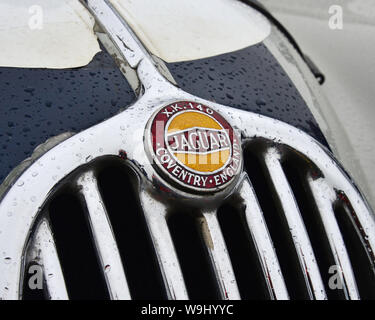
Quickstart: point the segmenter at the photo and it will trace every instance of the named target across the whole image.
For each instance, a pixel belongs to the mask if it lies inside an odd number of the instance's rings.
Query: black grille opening
[[[352,223],[355,218],[355,213],[350,203],[346,197],[346,201],[337,201],[334,207],[335,215],[349,255],[361,299],[375,299],[375,276],[373,266],[364,244],[361,240],[361,238],[356,230],[356,226]]]
[[[150,236],[145,218],[140,206],[138,196],[135,191],[135,187],[134,175],[130,170],[119,163],[113,164],[103,167],[98,176],[99,188],[112,225],[116,240],[121,256],[132,299],[146,299],[161,300],[167,298],[165,289],[157,259]]]
[[[333,290],[329,288],[329,279],[333,275],[329,273],[330,267],[336,264],[331,250],[325,229],[310,189],[307,182],[307,178],[310,170],[316,171],[314,168],[310,167],[308,163],[296,157],[291,156],[281,164],[298,205],[299,209],[315,255],[325,289],[328,299],[338,300],[345,299],[345,293],[341,290]]]
[[[254,144],[249,144],[244,151],[244,161],[246,171],[254,188],[273,242],[287,288],[289,294],[291,299],[309,299],[308,292],[304,278],[298,259],[288,225],[275,191],[273,188],[272,183],[266,169],[261,161],[256,154],[262,154],[261,146]]]
[[[70,299],[77,300],[86,299],[99,300],[108,299],[109,296],[93,243],[92,236],[84,210],[81,205],[80,199],[76,196],[67,192],[64,192],[53,199],[49,207],[51,226],[55,239],[56,246],[62,267],[67,288]]]
[[[195,300],[201,299],[216,300],[221,299],[216,280],[212,266],[202,235],[199,231],[198,218],[188,212],[180,211],[171,214],[168,219],[168,225],[174,244],[181,267],[188,293],[190,299]]]
[[[257,253],[248,228],[244,214],[230,204],[225,204],[218,209],[218,219],[226,244],[228,252],[230,257],[240,293],[242,299],[247,300],[255,300],[253,299],[264,300],[270,298]]]

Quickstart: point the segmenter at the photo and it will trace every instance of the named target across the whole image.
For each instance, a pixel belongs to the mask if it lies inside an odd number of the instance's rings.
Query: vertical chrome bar
[[[160,75],[153,60],[148,52],[144,47],[125,20],[119,15],[108,0],[80,0],[90,11],[120,52],[127,62],[132,68],[136,69],[139,77],[146,90],[150,89],[154,85],[156,80],[160,90],[164,83],[168,83],[166,79]],[[168,85],[168,89],[171,90],[172,86]]]
[[[302,272],[304,276],[306,285],[311,299],[327,299],[323,283],[315,256],[301,215],[297,203],[281,165],[279,153],[276,149],[272,148],[265,153],[265,164],[269,173],[276,194],[279,200],[291,234],[296,252]]]
[[[47,219],[42,219],[38,226],[27,257],[29,262],[31,261],[35,261],[43,268],[43,274],[50,300],[67,300],[69,299],[67,291],[61,266],[50,227]]]
[[[151,60],[148,54],[125,21],[113,10],[112,6],[107,0],[80,0],[83,4],[87,6],[90,11],[94,16],[105,31],[111,38],[125,58],[131,67],[135,68],[144,57],[146,57]]]
[[[164,205],[150,196],[147,191],[142,190],[140,194],[140,199],[141,203],[154,246],[167,290],[168,297],[171,299],[184,300],[188,299],[188,296],[183,276],[167,223],[166,218],[167,211]]]
[[[216,210],[211,212],[204,212],[202,217],[199,220],[201,232],[212,262],[221,293],[222,298],[226,300],[237,300],[241,299],[231,262],[218,220]]]
[[[241,197],[245,205],[245,213],[246,219],[254,244],[256,248],[267,286],[272,299],[281,300],[287,300],[289,297],[277,256],[264,219],[262,211],[257,200],[255,192],[247,177],[243,183],[239,191]]]
[[[312,177],[308,177],[308,182],[320,215],[325,231],[327,235],[330,247],[337,267],[340,272],[341,280],[341,284],[347,299],[357,300],[360,298],[347,250],[338,225],[333,209],[333,203],[336,199],[336,196],[333,190],[326,184],[322,178],[314,181]]]
[[[111,299],[118,299],[127,300],[131,298],[121,259],[120,255],[110,221],[105,208],[103,201],[99,192],[97,182],[93,172],[90,171],[83,174],[78,180],[78,186],[82,189],[80,191],[84,198],[87,209],[88,220],[92,231],[102,270],[108,289]]]

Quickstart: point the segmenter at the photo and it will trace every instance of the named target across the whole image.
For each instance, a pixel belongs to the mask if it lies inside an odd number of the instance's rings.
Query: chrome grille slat
[[[216,211],[211,211],[209,212],[204,212],[202,217],[200,219],[201,231],[203,235],[204,241],[210,256],[220,290],[222,298],[226,300],[237,300],[241,299],[235,275],[233,271],[232,265],[218,220]]]
[[[167,216],[167,211],[165,206],[155,199],[151,197],[147,191],[142,190],[140,193],[140,200],[154,247],[161,270],[169,299],[186,300],[188,296],[182,272],[166,220]]]
[[[38,225],[31,247],[28,251],[28,262],[34,261],[42,267],[44,280],[47,287],[47,291],[50,299],[55,300],[68,300],[69,298],[63,274],[52,233],[48,220],[44,217]]]
[[[359,197],[357,191],[352,189],[345,189],[344,192],[351,204],[354,210],[354,214],[351,218],[353,224],[359,237],[363,243],[372,264],[372,268],[374,269],[375,263],[375,254],[374,256],[375,248],[375,216],[373,212],[369,210],[367,203],[363,199]],[[339,191],[343,191],[338,187],[334,189]]]
[[[278,259],[261,209],[252,186],[247,178],[245,178],[241,187],[239,193],[245,205],[245,214],[247,223],[256,248],[260,263],[262,267],[264,278],[267,284],[271,299],[282,300],[287,300],[289,297]]]
[[[309,293],[311,299],[327,299],[324,286],[321,277],[319,269],[308,234],[306,229],[300,212],[297,203],[281,165],[280,160],[280,156],[278,152],[275,148],[269,148],[266,152],[264,157],[265,163],[276,193],[279,200],[291,234],[300,265]]]
[[[330,247],[336,264],[339,268],[341,278],[341,282],[346,298],[353,300],[357,300],[360,298],[348,253],[335,216],[333,209],[333,203],[336,199],[336,196],[333,190],[326,184],[322,178],[315,180],[310,176],[307,180],[317,206],[325,231],[327,235]]]
[[[101,267],[111,299],[116,300],[120,299],[125,300],[131,299],[129,290],[119,251],[109,218],[99,191],[97,181],[93,172],[89,171],[80,176],[77,183],[80,188],[80,192],[83,196],[87,210],[88,219],[99,258]]]

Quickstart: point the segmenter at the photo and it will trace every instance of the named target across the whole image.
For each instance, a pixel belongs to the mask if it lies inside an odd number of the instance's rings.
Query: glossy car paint
[[[0,41],[1,45],[0,60],[0,66],[11,67],[40,68],[72,68],[84,66],[90,62],[96,53],[100,51],[99,44],[93,30],[94,20],[78,0],[73,0],[2,0],[0,4]]]
[[[167,66],[178,85],[186,91],[200,97],[239,109],[250,111],[271,117],[288,123],[306,132],[328,147],[328,144],[306,103],[296,87],[279,63],[264,44],[260,43],[237,51],[208,58],[182,62],[168,63]]]
[[[207,0],[203,1],[197,0],[183,1],[166,0],[152,1],[110,0],[112,4],[126,20],[137,36],[151,53],[168,62],[187,61],[204,58],[238,50],[262,42],[269,34],[272,26],[265,17],[254,9],[239,1],[225,0]]]
[[[146,48],[157,52],[166,60],[165,67],[169,70],[174,81],[184,90],[201,97],[237,108],[252,111],[284,121],[305,131],[328,147],[328,144],[311,112],[291,80],[271,53],[262,43],[254,44],[268,38],[271,31],[269,22],[252,8],[242,3],[224,0],[220,2],[219,11],[211,11],[206,4],[201,10],[200,18],[211,22],[197,29],[197,18],[191,23],[199,2],[182,1],[178,7],[166,0],[160,8],[169,9],[163,13],[173,18],[179,31],[178,37],[168,29],[163,29],[163,21],[157,19],[162,11],[157,5],[148,3],[149,8],[142,13],[154,18],[155,31],[150,26],[150,19],[139,19],[134,22],[135,32],[145,37],[141,38],[148,44],[151,37],[159,45],[158,50],[151,46]],[[110,57],[104,49],[86,66],[81,68],[57,70],[48,69],[8,68],[0,69],[2,82],[3,97],[1,111],[4,131],[0,133],[1,145],[1,182],[14,167],[24,159],[30,156],[34,148],[49,138],[68,131],[78,132],[109,117],[128,105],[136,97]],[[238,37],[225,36],[229,30],[221,30],[225,37],[219,43],[217,38],[209,35],[219,31],[214,28],[214,21],[224,20],[225,8],[234,14],[226,23],[232,26],[231,35],[237,32]],[[138,3],[129,8],[126,14],[136,14],[148,2]],[[62,13],[71,10],[73,4],[69,1],[58,6]],[[59,33],[54,33],[58,37],[50,42],[65,42]],[[182,56],[172,48],[181,47],[186,54]],[[126,1],[113,1],[116,6],[123,6]],[[163,53],[170,51],[174,54],[169,56]],[[18,7],[26,8],[26,2]],[[188,44],[194,44],[194,51]],[[193,58],[191,61],[179,61]],[[83,48],[79,46],[78,54]],[[67,26],[67,30],[75,31]],[[37,42],[33,48],[39,47]],[[254,20],[257,25],[253,28]]]
[[[2,183],[6,176],[22,161],[30,156],[35,148],[50,138],[66,132],[79,132],[96,124],[116,114],[131,103],[136,98],[134,93],[109,54],[104,51],[97,54],[91,62],[84,67],[71,69],[9,68],[0,68],[0,183]]]

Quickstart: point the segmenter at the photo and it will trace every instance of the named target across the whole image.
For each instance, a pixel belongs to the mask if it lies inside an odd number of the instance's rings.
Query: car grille
[[[169,201],[163,189],[157,189],[151,193],[142,189],[137,172],[124,156],[98,158],[63,180],[43,208],[38,218],[27,248],[24,281],[24,298],[37,298],[40,292],[28,290],[28,271],[31,265],[40,265],[44,271],[46,284],[43,298],[60,299],[104,298],[119,299],[273,299],[353,299],[374,297],[373,255],[364,235],[364,230],[348,198],[341,190],[332,188],[322,172],[312,161],[288,146],[264,139],[255,138],[244,144],[245,175],[231,196],[218,206],[206,209]],[[336,267],[339,272],[342,289],[330,288],[331,267]]]

